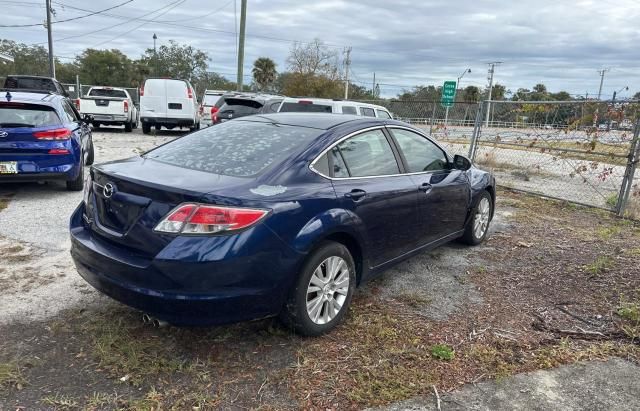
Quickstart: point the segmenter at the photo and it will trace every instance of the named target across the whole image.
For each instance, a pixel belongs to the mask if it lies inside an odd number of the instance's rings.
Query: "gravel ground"
[[[81,200],[82,192],[67,192],[64,183],[54,182],[43,184],[34,183],[20,184],[0,184],[0,196],[12,196],[8,206],[0,214],[0,248],[7,256],[0,272],[0,284],[13,284],[4,290],[0,307],[0,324],[9,322],[17,317],[26,320],[46,318],[81,301],[101,299],[76,273],[69,255],[68,219]],[[129,134],[118,128],[104,129],[93,131],[96,163],[131,157],[177,137],[184,133],[163,131],[157,135],[143,135],[140,128]],[[16,249],[20,251],[14,252],[6,250]]]

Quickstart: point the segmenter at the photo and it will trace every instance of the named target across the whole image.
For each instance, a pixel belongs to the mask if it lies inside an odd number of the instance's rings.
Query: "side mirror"
[[[83,114],[82,117],[82,122],[88,125],[89,124],[93,121],[93,116],[89,114]]]
[[[460,155],[455,155],[453,160],[454,168],[460,170],[465,171],[469,170],[472,166],[472,164],[470,160],[464,156]]]

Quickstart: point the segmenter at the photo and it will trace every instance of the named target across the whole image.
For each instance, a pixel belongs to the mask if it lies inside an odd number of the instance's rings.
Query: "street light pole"
[[[243,86],[243,82],[244,48],[245,42],[246,20],[247,0],[241,0],[240,32],[238,42],[239,43],[238,50],[237,73],[237,90],[242,92]]]

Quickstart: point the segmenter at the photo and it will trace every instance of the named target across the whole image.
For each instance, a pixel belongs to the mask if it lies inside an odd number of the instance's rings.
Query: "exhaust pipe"
[[[156,328],[162,328],[167,326],[169,324],[165,321],[154,318],[152,321],[153,326]]]

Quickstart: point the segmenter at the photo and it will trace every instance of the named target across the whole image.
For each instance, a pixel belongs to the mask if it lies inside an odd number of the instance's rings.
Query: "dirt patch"
[[[10,376],[0,388],[0,408],[84,408],[174,409],[194,408],[357,409],[432,394],[434,384],[443,395],[466,384],[488,379],[502,380],[518,372],[546,369],[573,362],[614,356],[640,361],[640,349],[637,343],[640,333],[640,226],[606,213],[524,195],[503,192],[499,194],[499,211],[490,240],[481,247],[465,248],[453,244],[412,258],[357,292],[346,322],[329,335],[313,339],[300,339],[271,319],[216,328],[151,328],[142,324],[140,314],[89,291],[89,305],[61,312],[45,322],[5,323],[0,329],[0,369],[10,370]]]

